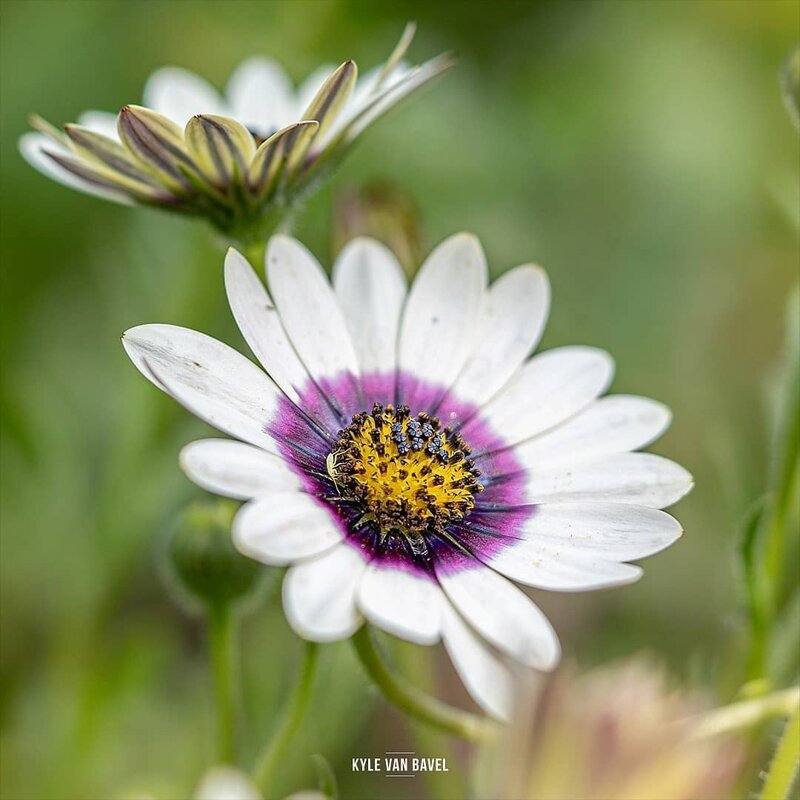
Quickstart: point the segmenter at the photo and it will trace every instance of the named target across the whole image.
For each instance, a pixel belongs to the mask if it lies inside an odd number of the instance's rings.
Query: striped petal
[[[359,582],[367,565],[362,555],[352,547],[342,544],[317,557],[292,566],[287,573],[283,585],[283,605],[288,620],[293,630],[304,639],[320,642],[329,642],[346,638],[355,632],[362,623],[362,617],[357,607],[356,596]]]
[[[118,186],[94,181],[89,177],[83,177],[54,160],[53,154],[63,159],[70,157],[66,147],[56,144],[50,137],[38,132],[29,132],[22,135],[18,142],[18,148],[20,153],[30,166],[46,176],[66,186],[91,195],[126,205],[131,205],[135,202]]]
[[[497,657],[469,628],[449,603],[445,603],[443,614],[443,627],[442,636],[445,647],[458,674],[473,700],[490,715],[505,721],[510,718],[513,696],[513,688],[512,677],[506,666]]]
[[[515,444],[553,427],[580,411],[606,390],[613,376],[613,362],[610,356],[602,350],[580,346],[570,346],[557,348],[538,354],[528,361],[509,383],[480,411],[480,421],[467,422],[462,431],[467,442],[475,425],[487,422],[506,444]]]
[[[420,380],[446,388],[450,387],[472,352],[477,333],[476,323],[481,317],[487,278],[487,268],[485,256],[477,238],[470,234],[462,233],[448,238],[435,249],[422,266],[410,290],[401,324],[398,357],[400,369]],[[402,400],[413,408],[418,403],[420,388],[412,378],[401,386]]]
[[[248,500],[266,493],[284,490],[300,489],[300,481],[296,474],[290,470],[283,459],[262,449],[233,440],[221,439],[206,439],[193,442],[183,448],[180,455],[180,465],[189,478],[199,486],[211,492],[236,499]]]
[[[235,350],[206,335],[176,326],[156,324],[134,327],[123,334],[122,343],[128,355],[144,376],[206,422],[231,436],[272,451],[277,448],[265,429],[273,415],[278,397],[278,389],[261,370]]]
[[[311,496],[302,492],[290,491],[272,493],[252,501],[244,506],[235,517],[232,531],[234,544],[241,553],[269,565],[284,565],[320,554],[342,541],[342,535],[328,511]]]

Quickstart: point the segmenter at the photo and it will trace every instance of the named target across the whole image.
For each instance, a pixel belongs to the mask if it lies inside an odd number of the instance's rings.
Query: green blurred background
[[[141,322],[162,321],[196,327],[242,347],[223,302],[220,243],[203,225],[152,211],[123,208],[70,191],[32,171],[15,151],[30,111],[61,125],[88,108],[115,110],[139,99],[147,75],[165,63],[182,64],[221,86],[240,59],[259,52],[274,55],[297,81],[321,62],[353,58],[365,69],[383,60],[409,18],[420,25],[410,56],[418,61],[449,49],[460,56],[456,68],[369,132],[328,186],[308,201],[294,232],[330,264],[335,200],[344,190],[377,181],[396,188],[418,212],[423,250],[461,228],[480,235],[494,274],[527,260],[548,268],[555,300],[544,346],[581,342],[608,348],[618,361],[615,390],[657,397],[674,409],[674,425],[655,449],[690,468],[697,487],[675,510],[687,533],[675,547],[649,561],[640,584],[604,593],[536,596],[560,630],[566,656],[586,666],[646,649],[668,664],[680,680],[726,700],[737,686],[742,618],[737,602],[734,552],[743,514],[765,486],[770,436],[770,391],[781,359],[787,295],[796,279],[800,209],[797,136],[782,105],[776,74],[800,27],[797,2],[357,2],[3,1],[0,31],[2,142],[2,648],[0,793],[6,798],[98,800],[126,796],[186,797],[212,758],[213,722],[201,624],[173,603],[160,564],[164,538],[182,505],[201,494],[176,467],[180,445],[208,431],[136,374],[118,343],[121,330]],[[322,752],[336,768],[344,798],[427,797],[424,780],[397,782],[349,774],[349,757],[407,749],[413,730],[370,691],[346,643],[325,647],[313,713],[281,777],[284,790],[314,783],[309,753]],[[242,634],[248,725],[255,740],[267,733],[295,671],[301,648],[288,629],[269,578],[261,606],[245,619]],[[435,653],[438,692],[468,704],[445,658]],[[417,649],[404,647],[395,654],[408,672],[421,669]],[[452,797],[464,792],[461,773],[449,777]],[[433,736],[426,753],[443,754],[447,743]]]

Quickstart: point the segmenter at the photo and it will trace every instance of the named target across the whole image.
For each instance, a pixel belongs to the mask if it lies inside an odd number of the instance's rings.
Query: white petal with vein
[[[209,424],[230,435],[269,450],[275,450],[275,444],[266,430],[274,412],[278,395],[278,389],[257,366],[232,348],[199,332],[171,325],[152,324],[139,326],[126,331],[122,339],[123,346],[138,369],[152,382]]]

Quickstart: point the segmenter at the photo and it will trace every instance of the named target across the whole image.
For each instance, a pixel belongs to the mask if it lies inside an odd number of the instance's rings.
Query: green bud
[[[227,500],[193,502],[183,511],[169,542],[168,554],[172,571],[182,591],[206,607],[223,607],[241,600],[257,586],[262,570],[259,563],[243,556],[234,548],[231,538],[231,523],[238,504]]]

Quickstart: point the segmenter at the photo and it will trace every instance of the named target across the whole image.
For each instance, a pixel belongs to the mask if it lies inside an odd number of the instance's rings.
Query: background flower
[[[409,24],[388,60],[358,80],[355,62],[320,67],[295,91],[286,73],[271,59],[254,56],[238,66],[229,80],[224,97],[197,75],[178,67],[163,67],[150,77],[144,90],[144,107],[126,104],[118,115],[90,110],[60,131],[35,115],[31,121],[37,132],[24,134],[19,141],[20,152],[31,165],[53,179],[84,192],[125,204],[138,203],[207,218],[228,237],[249,243],[272,232],[307,189],[333,167],[368,126],[450,65],[450,59],[442,56],[414,68],[401,61],[414,36],[415,25]]]
[[[645,798],[669,798],[673,800],[716,800],[729,794],[734,789],[743,753],[740,743],[729,737],[701,740],[695,737],[698,727],[697,716],[708,702],[670,687],[664,670],[643,658],[595,669],[581,676],[568,664],[549,680],[528,681],[515,709],[515,721],[485,764],[481,797],[526,800],[638,800]]]

